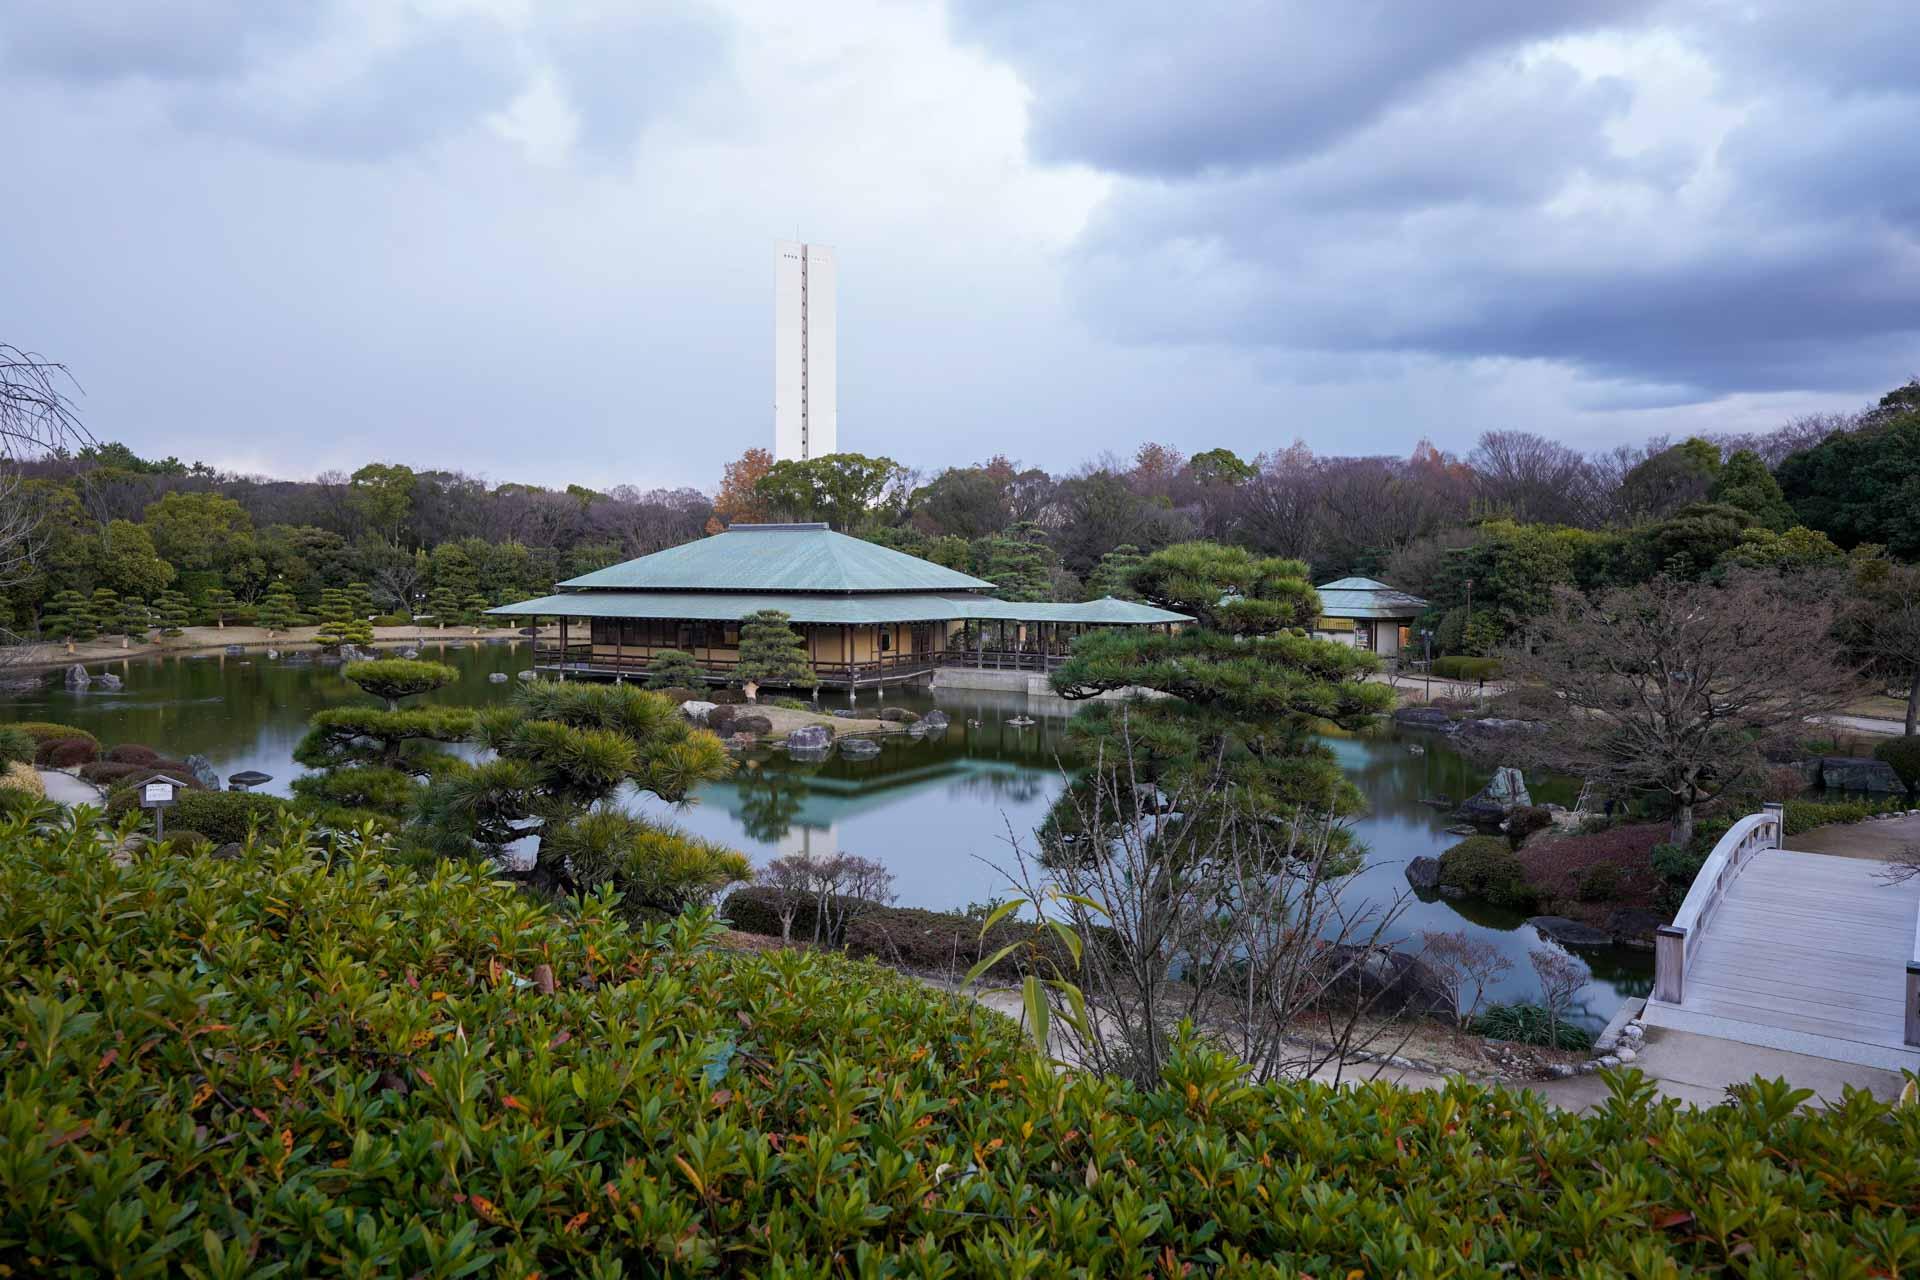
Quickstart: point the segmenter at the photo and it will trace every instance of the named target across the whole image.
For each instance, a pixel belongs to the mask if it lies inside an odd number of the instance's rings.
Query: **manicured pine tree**
[[[123,621],[124,608],[118,594],[109,588],[99,587],[94,590],[90,602],[90,608],[100,632],[106,635],[119,634],[122,638],[122,648],[129,647]]]
[[[134,639],[144,640],[155,624],[152,606],[147,602],[136,597],[122,597],[119,627],[129,642]]]
[[[257,619],[260,625],[267,630],[270,638],[277,632],[289,630],[295,625],[299,617],[298,605],[290,591],[283,583],[276,583],[268,592],[258,610]]]
[[[182,634],[182,629],[190,623],[191,611],[188,598],[180,592],[170,589],[160,595],[154,605],[155,616],[165,636],[176,637]]]
[[[434,590],[428,595],[428,606],[434,617],[436,629],[443,629],[451,623],[460,622],[462,610],[458,594],[449,588],[441,587]]]
[[[350,582],[345,589],[346,602],[353,618],[365,621],[377,612],[370,589],[365,582]]]
[[[702,689],[705,683],[701,669],[691,654],[681,650],[670,649],[657,652],[649,663],[644,687],[651,690],[678,689]]]
[[[69,589],[56,593],[43,608],[41,623],[42,633],[49,638],[66,641],[68,652],[73,652],[73,642],[91,640],[98,633],[98,622],[93,613],[90,600],[77,591]]]
[[[741,623],[738,662],[733,674],[733,683],[744,687],[750,700],[756,699],[759,685],[818,687],[818,678],[808,658],[804,639],[789,626],[789,615],[779,610],[762,610],[748,615]]]
[[[995,594],[1001,599],[1020,602],[1044,601],[1051,598],[1052,569],[1057,559],[1047,540],[1046,531],[1034,521],[1023,521],[990,540],[984,577],[995,584]]]
[[[1138,547],[1131,544],[1122,544],[1103,554],[1089,578],[1087,595],[1090,601],[1110,597],[1121,599],[1138,600],[1138,594],[1131,585],[1131,575],[1143,561]]]
[[[462,611],[467,621],[476,627],[485,627],[493,624],[486,611],[490,606],[485,596],[476,592],[467,596],[463,602]]]
[[[319,620],[324,623],[335,622],[342,623],[352,621],[354,614],[352,604],[346,589],[330,587],[323,590],[315,612]]]
[[[238,602],[231,591],[223,587],[215,587],[207,592],[203,602],[202,615],[219,628],[223,629],[227,621],[234,616],[238,608]]]
[[[319,771],[293,780],[294,794],[337,822],[340,810],[365,810],[397,817],[410,812],[421,793],[420,784],[459,764],[442,746],[464,740],[472,734],[475,717],[471,709],[436,707],[401,709],[400,701],[442,688],[457,679],[457,670],[444,664],[404,659],[380,659],[347,664],[342,675],[369,694],[385,701],[384,711],[359,706],[332,708],[316,713],[294,755],[297,761]]]
[[[336,650],[349,645],[358,646],[370,646],[374,639],[372,626],[367,620],[348,618],[325,621],[315,633],[315,642],[325,649]]]

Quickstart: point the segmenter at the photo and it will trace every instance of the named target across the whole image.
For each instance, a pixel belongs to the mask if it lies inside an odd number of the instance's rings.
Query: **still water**
[[[921,709],[937,705],[952,718],[948,732],[921,740],[890,738],[874,760],[799,764],[778,755],[749,764],[668,816],[684,827],[743,849],[757,862],[800,849],[861,854],[887,864],[901,904],[956,910],[1006,893],[1013,840],[1029,841],[1074,763],[1066,754],[1064,727],[1071,708],[1010,693],[910,690],[887,692],[885,702]],[[171,755],[206,754],[223,776],[249,768],[274,777],[262,790],[283,794],[300,767],[291,760],[307,719],[317,709],[370,702],[332,666],[274,660],[257,653],[142,659],[108,665],[126,685],[120,692],[71,692],[61,687],[6,696],[0,716],[76,723],[110,742],[143,742]],[[1329,745],[1370,804],[1355,830],[1371,856],[1349,891],[1352,901],[1406,894],[1404,865],[1415,856],[1435,856],[1457,838],[1445,833],[1452,820],[1423,801],[1438,794],[1460,799],[1484,786],[1487,774],[1431,735],[1387,729],[1364,737],[1330,736]],[[1546,944],[1520,915],[1481,904],[1409,900],[1393,932],[1417,945],[1420,932],[1462,929],[1492,941],[1514,962],[1495,998],[1528,998],[1535,990],[1526,952]],[[454,664],[461,679],[424,701],[471,706],[505,702],[518,682],[491,683],[491,672],[516,673],[530,663],[524,643],[423,646],[423,655]],[[1624,998],[1651,990],[1651,956],[1624,948],[1579,951],[1594,974],[1581,997],[1585,1022],[1598,1026]],[[1548,785],[1536,799],[1571,800]]]

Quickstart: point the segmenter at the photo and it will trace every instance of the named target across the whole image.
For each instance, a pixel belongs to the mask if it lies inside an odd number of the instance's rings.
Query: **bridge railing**
[[[1906,1044],[1920,1046],[1920,916],[1917,916],[1913,950],[1906,968],[1906,982],[1904,1024],[1904,1040]]]
[[[1706,930],[1734,881],[1750,861],[1763,850],[1779,848],[1783,837],[1784,806],[1770,803],[1761,812],[1736,821],[1720,839],[1700,869],[1672,923],[1660,927],[1656,933],[1654,999],[1676,1005],[1683,1002],[1688,967],[1696,955]],[[1910,964],[1908,1021],[1910,1038],[1920,1011],[1915,1009],[1916,981],[1920,973]]]

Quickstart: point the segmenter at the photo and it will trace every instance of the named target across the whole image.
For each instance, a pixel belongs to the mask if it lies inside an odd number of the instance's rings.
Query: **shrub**
[[[183,786],[191,789],[204,790],[203,786],[191,769],[181,762],[158,760],[146,764],[95,762],[81,766],[77,774],[84,780],[111,788],[130,781],[136,781],[158,774],[172,778]]]
[[[1440,857],[1440,883],[1497,905],[1521,908],[1532,906],[1535,894],[1528,884],[1524,866],[1504,837],[1481,835],[1467,838],[1445,851]]]
[[[809,704],[800,699],[789,697],[777,697],[767,700],[767,704],[773,707],[797,711],[806,711],[810,710]]]
[[[1874,801],[1816,802],[1791,801],[1786,804],[1783,825],[1786,836],[1798,835],[1820,826],[1864,821],[1884,813],[1901,810],[1907,806],[1904,800],[1886,799]]]
[[[179,793],[167,814],[167,823],[183,828],[199,831],[216,844],[244,842],[248,836],[250,823],[257,823],[261,830],[270,833],[276,829],[282,817],[292,812],[288,800],[262,793],[185,790]],[[128,812],[138,810],[143,813],[143,827],[151,828],[151,815],[139,807],[139,798],[133,788],[123,788],[113,793],[108,803],[108,816],[116,820]]]
[[[0,726],[0,764],[24,763],[31,765],[38,752],[39,743],[32,735],[14,726]]]
[[[1552,813],[1543,806],[1518,806],[1512,810],[1508,817],[1506,826],[1508,839],[1513,848],[1518,849],[1536,832],[1552,828],[1554,824]]]
[[[727,737],[732,731],[732,723],[736,717],[744,713],[744,708],[734,704],[718,704],[706,716],[706,727],[718,736]]]
[[[1455,680],[1472,681],[1498,678],[1502,673],[1502,663],[1498,658],[1450,655],[1434,659],[1432,666],[1434,676]]]
[[[962,974],[981,958],[1010,943],[1029,941],[1034,935],[1030,925],[999,923],[983,941],[978,916],[875,904],[863,904],[852,916],[842,950],[855,957],[875,957],[887,963],[922,972]],[[757,885],[739,888],[726,897],[721,914],[737,931],[778,938],[782,934],[778,892]],[[801,899],[796,906],[791,932],[794,939],[803,942],[815,936],[817,904]],[[987,972],[993,977],[1010,978],[1024,972],[1017,952],[1001,960]]]
[[[1189,1275],[1905,1275],[1920,1234],[1903,1209],[1920,1196],[1915,1113],[1853,1092],[1828,1111],[1801,1111],[1784,1083],[1748,1083],[1711,1111],[1658,1101],[1635,1071],[1609,1075],[1612,1097],[1586,1115],[1551,1109],[1536,1095],[1453,1080],[1437,1091],[1403,1090],[1383,1082],[1246,1084],[1234,1064],[1185,1037],[1154,1089],[1056,1069],[1025,1051],[1009,1021],[878,967],[811,953],[718,953],[699,918],[628,930],[601,899],[563,916],[473,868],[447,863],[424,877],[376,860],[269,844],[237,859],[140,855],[122,866],[99,844],[12,828],[0,875],[0,1151],[0,1240],[21,1274],[690,1274],[1113,1275],[1127,1259]],[[106,924],[100,902],[139,904]]]
[[[374,617],[371,624],[377,627],[402,627],[412,625],[414,620],[410,614],[400,613],[388,613]]]
[[[1893,738],[1878,744],[1874,750],[1874,757],[1890,766],[1910,791],[1920,791],[1920,736]]]
[[[1619,896],[1623,883],[1623,875],[1619,868],[1609,864],[1599,864],[1590,867],[1582,874],[1578,884],[1577,895],[1580,901],[1589,903],[1611,901]]]
[[[41,743],[36,753],[36,762],[54,769],[65,769],[92,762],[98,756],[98,742],[90,736],[49,740]]]
[[[78,727],[52,722],[27,722],[15,722],[8,727],[30,734],[41,746],[53,740],[82,739],[97,742],[95,735]]]
[[[1585,1050],[1592,1047],[1592,1035],[1584,1029],[1559,1021],[1556,1027],[1548,1009],[1536,1004],[1521,1003],[1493,1005],[1473,1023],[1473,1029],[1476,1034],[1495,1039],[1566,1050]]]
[[[654,654],[648,664],[645,687],[650,690],[660,691],[679,688],[700,688],[705,683],[701,668],[691,653],[675,649],[665,649]]]
[[[162,843],[176,853],[188,853],[195,852],[199,846],[213,844],[203,833],[189,829],[176,829],[169,826]]]
[[[103,759],[108,762],[123,764],[149,765],[161,759],[160,753],[150,747],[139,744],[128,743],[115,745],[103,754]]]
[[[16,760],[7,762],[4,769],[0,769],[0,789],[41,799],[47,796],[44,780],[30,763]]]

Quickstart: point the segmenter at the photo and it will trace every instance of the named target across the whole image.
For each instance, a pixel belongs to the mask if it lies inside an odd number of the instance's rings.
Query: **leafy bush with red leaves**
[[[55,769],[71,768],[96,761],[98,754],[98,743],[93,738],[72,738],[56,739],[42,743],[36,757],[36,763]]]

